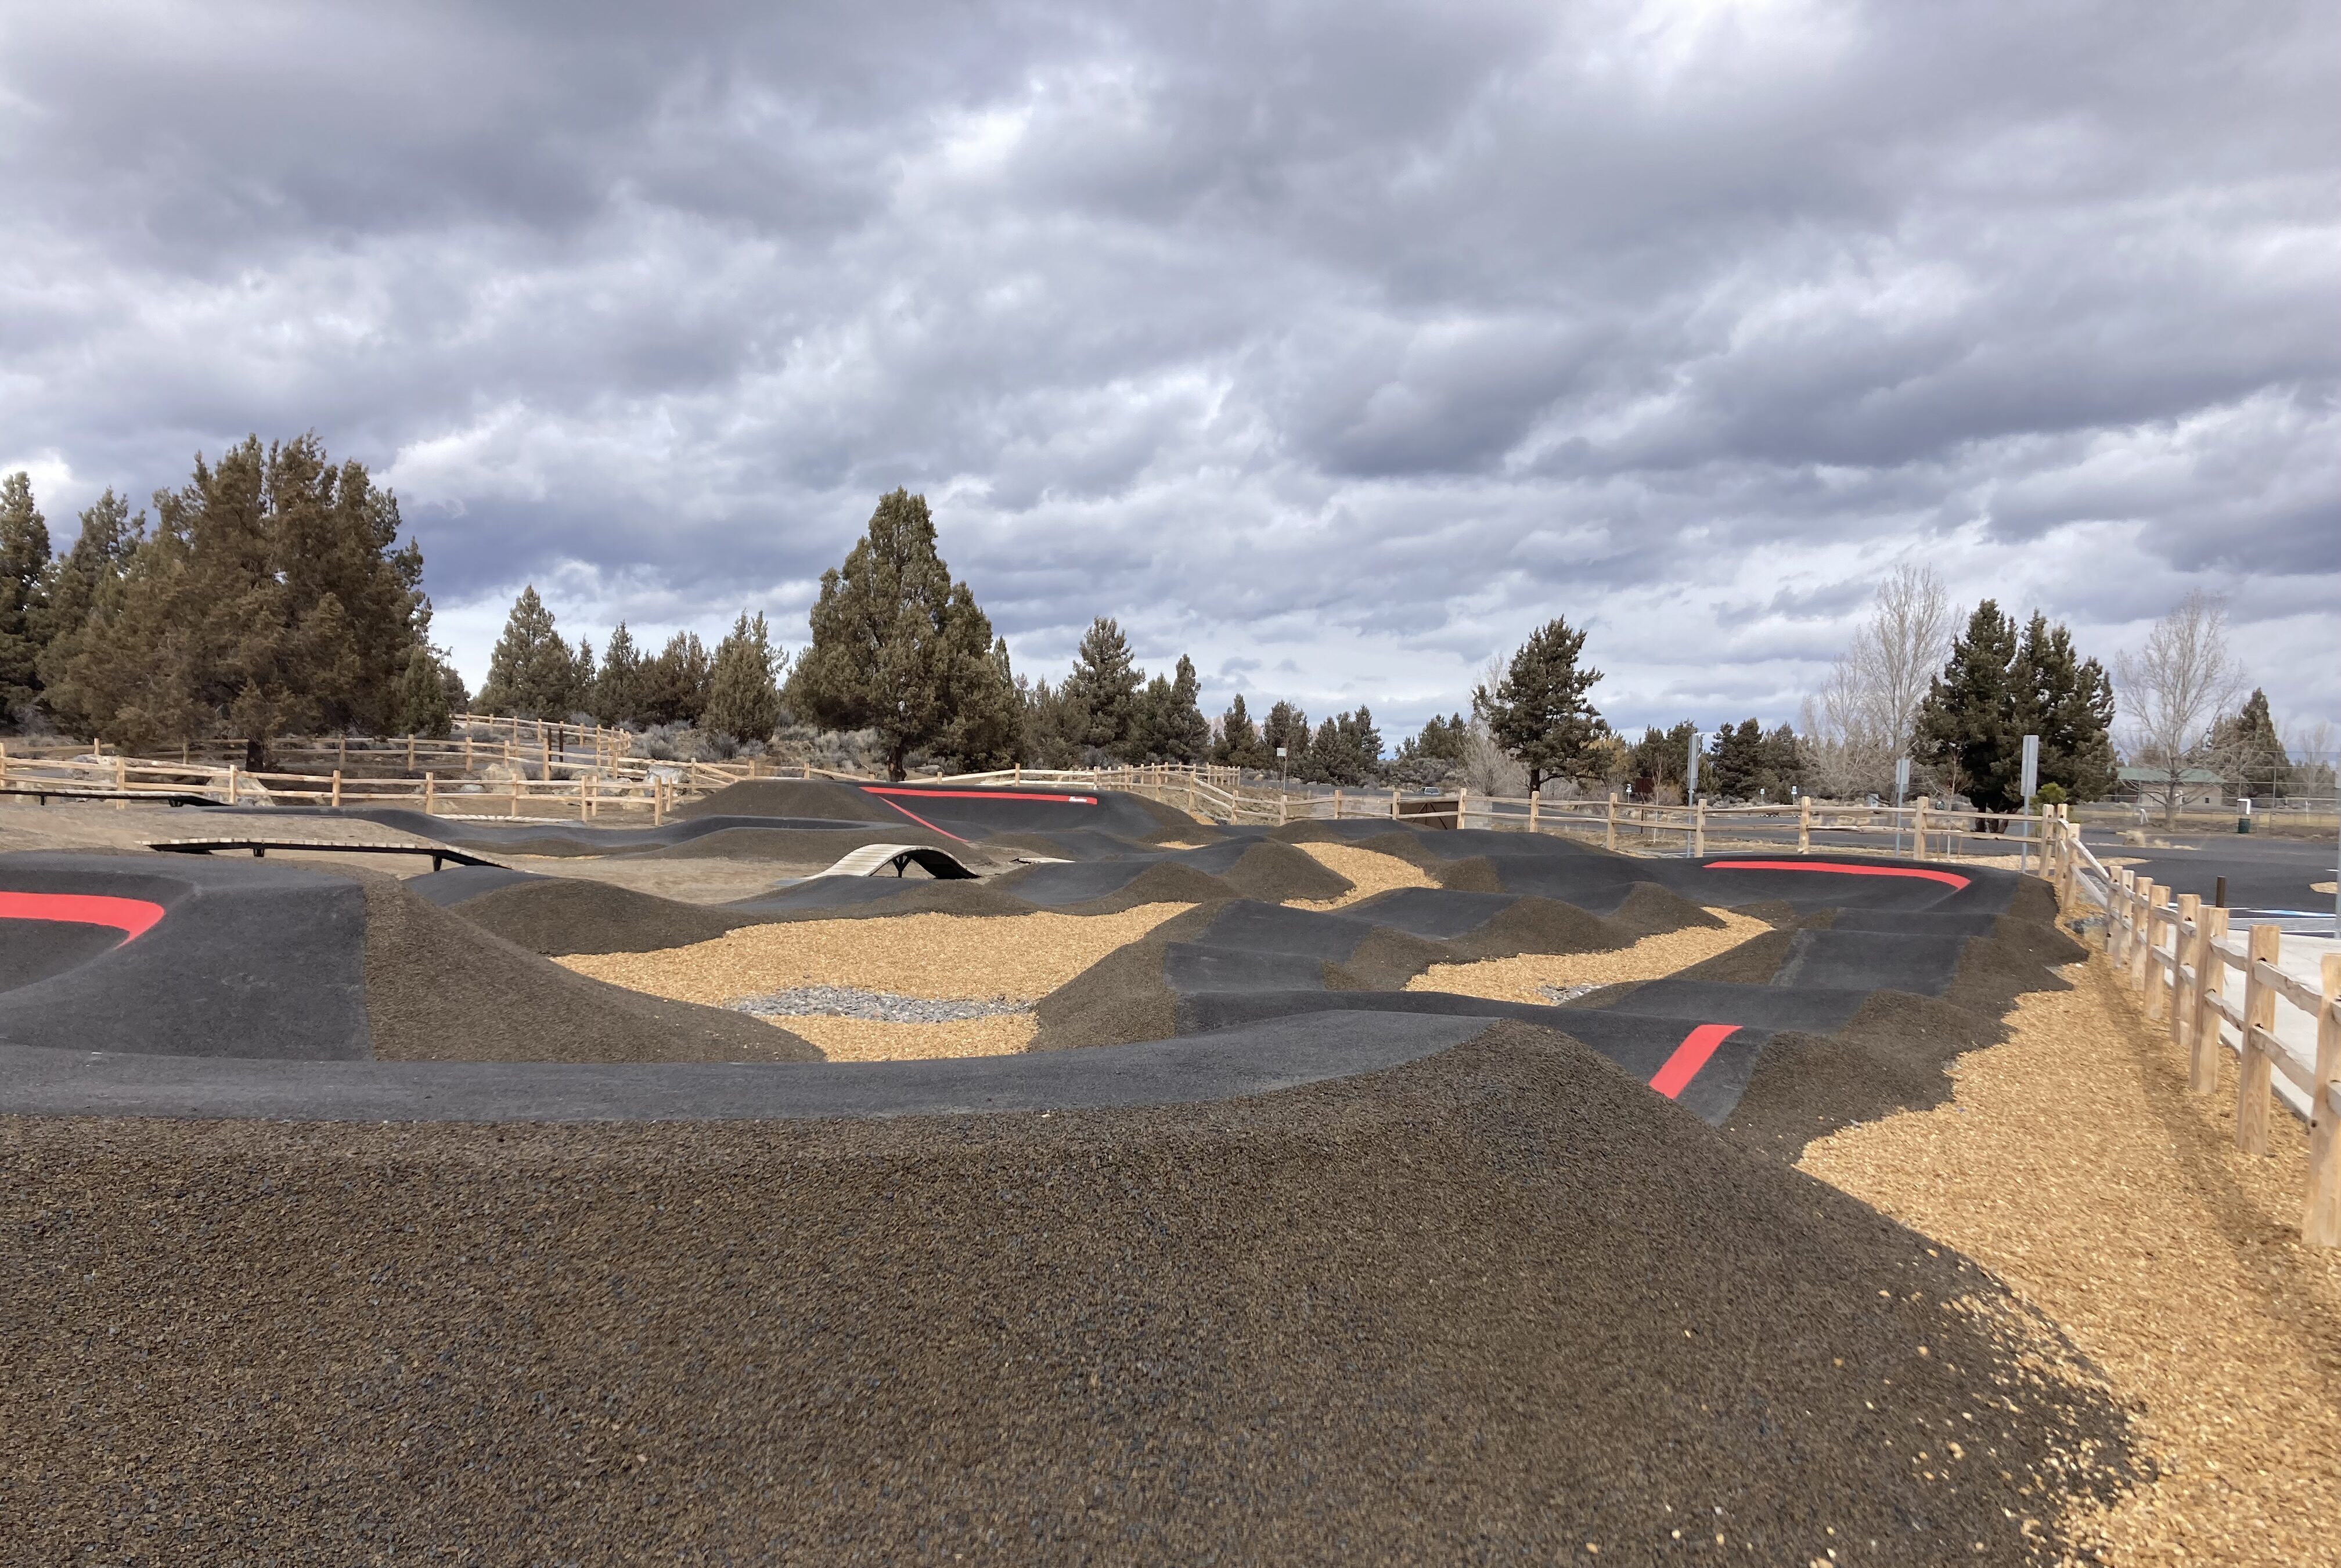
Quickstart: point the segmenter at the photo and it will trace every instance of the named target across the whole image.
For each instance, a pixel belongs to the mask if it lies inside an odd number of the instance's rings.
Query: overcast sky
[[[512,596],[533,581],[571,633],[713,631],[762,609],[794,645],[818,581],[894,485],[929,496],[944,549],[1030,673],[1055,678],[1092,615],[1116,615],[1150,666],[1193,653],[1212,712],[1235,690],[1324,711],[1370,702],[1390,738],[1466,699],[1475,670],[1552,615],[1589,628],[1599,702],[1619,722],[1788,719],[1898,561],[1933,562],[1960,598],[2047,610],[2108,661],[2194,585],[2228,592],[2248,663],[2286,721],[2341,717],[2341,8],[2323,3],[1211,5],[357,5],[0,2],[0,464],[29,468],[55,531],[107,484],[143,498],[241,435],[316,432],[393,486],[425,553],[438,633],[475,685]]]

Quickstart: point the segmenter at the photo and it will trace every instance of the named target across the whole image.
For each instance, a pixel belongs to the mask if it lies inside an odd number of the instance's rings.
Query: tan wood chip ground
[[[712,1005],[804,986],[840,986],[941,999],[1036,999],[1190,906],[1169,903],[1140,906],[1115,915],[1080,917],[1044,912],[1004,917],[965,917],[930,913],[876,918],[788,922],[742,928],[713,940],[643,954],[578,955],[553,960],[582,974],[658,997]]]
[[[1628,948],[1607,952],[1572,955],[1527,955],[1461,964],[1436,964],[1410,980],[1406,988],[1539,1004],[1549,1002],[1539,987],[1599,986],[1660,978],[1716,956],[1772,928],[1766,921],[1720,909],[1707,911],[1725,923],[1723,928],[1692,928],[1646,938]]]
[[[1346,906],[1395,888],[1438,887],[1438,882],[1421,868],[1396,857],[1342,844],[1327,842],[1304,842],[1296,846],[1327,868],[1356,884],[1350,892],[1329,900],[1288,900],[1290,907],[1310,909],[1326,909]]]
[[[2189,1096],[2183,1057],[2100,958],[2065,970],[2076,990],[2027,996],[2011,1016],[2012,1039],[1956,1063],[1953,1103],[1843,1131],[1808,1148],[1801,1167],[1991,1266],[2061,1325],[2140,1413],[2141,1430],[2165,1473],[2100,1520],[2109,1561],[2121,1564],[2306,1565],[2341,1562],[2341,1250],[2304,1248],[2298,1242],[2307,1134],[2285,1110],[2272,1114],[2272,1156],[2246,1156],[2233,1147],[2235,1072],[2231,1057],[2216,1096]]]
[[[937,1023],[899,1023],[818,1016],[794,1016],[770,1019],[816,1046],[832,1061],[871,1061],[987,1056],[1019,1053],[1028,1047],[1038,1026],[1034,1014],[1026,1012]]]

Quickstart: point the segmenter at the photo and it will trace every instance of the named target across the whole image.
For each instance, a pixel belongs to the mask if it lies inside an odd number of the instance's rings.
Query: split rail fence
[[[2190,1091],[2203,1096],[2217,1092],[2222,1050],[2238,1057],[2235,1143],[2245,1153],[2266,1155],[2277,1074],[2301,1090],[2311,1131],[2308,1180],[2301,1226],[2305,1244],[2323,1247],[2341,1245],[2341,953],[2323,954],[2314,987],[2281,968],[2283,933],[2275,924],[2255,924],[2231,936],[2226,908],[2204,905],[2197,895],[2178,895],[2130,869],[2109,872],[2080,841],[2077,826],[2062,821],[2055,837],[2064,871],[2058,886],[2069,899],[2079,892],[2084,872],[2107,908],[2104,945],[2109,960],[2142,997],[2147,1019],[2167,1024],[2171,1040],[2187,1054]],[[2287,1049],[2279,1036],[2279,1008],[2305,1013],[2314,1032],[2314,1058],[2306,1062]]]

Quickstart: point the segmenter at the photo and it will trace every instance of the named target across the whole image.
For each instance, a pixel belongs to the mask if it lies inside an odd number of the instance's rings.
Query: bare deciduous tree
[[[1818,695],[1818,725],[1808,719],[1823,778],[1842,781],[1844,790],[1886,789],[1897,759],[1909,754],[1918,712],[1950,650],[1954,618],[1945,588],[1930,568],[1905,563],[1880,585],[1869,618],[1858,630],[1851,645],[1832,669]]]
[[[2117,703],[2129,719],[2132,752],[2140,765],[2164,771],[2166,826],[2174,825],[2182,796],[2181,777],[2190,751],[2205,740],[2214,720],[2238,700],[2245,674],[2226,643],[2225,602],[2221,598],[2196,590],[2154,627],[2139,652],[2123,654],[2117,661]]]

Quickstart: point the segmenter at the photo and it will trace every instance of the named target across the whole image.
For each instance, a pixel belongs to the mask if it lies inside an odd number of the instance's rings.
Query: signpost
[[[2037,734],[2027,734],[2022,739],[2020,789],[2023,814],[2027,819],[2033,815],[2033,798],[2037,793],[2040,742]],[[2028,819],[2024,825],[2019,872],[2029,871],[2033,830],[2032,825]]]
[[[1906,756],[1897,759],[1894,788],[1895,822],[1895,838],[1894,851],[1898,856],[1902,849],[1902,819],[1900,815],[1910,781],[1911,763],[1909,759]]]

